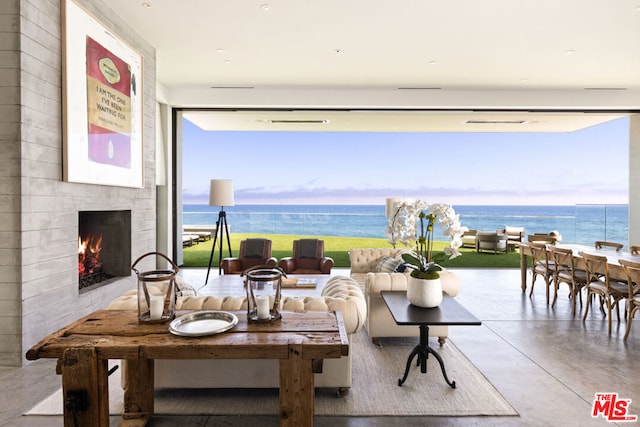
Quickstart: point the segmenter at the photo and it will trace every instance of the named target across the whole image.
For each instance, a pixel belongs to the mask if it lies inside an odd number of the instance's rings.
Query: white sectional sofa
[[[351,277],[357,281],[363,289],[367,306],[367,318],[364,326],[373,342],[378,344],[381,337],[392,337],[419,336],[419,328],[415,326],[398,326],[395,322],[381,296],[380,291],[392,290],[407,291],[408,272],[389,272],[375,271],[383,257],[399,258],[406,249],[381,248],[356,248],[350,250],[351,272]],[[441,277],[443,291],[453,297],[457,295],[460,289],[460,280],[452,271],[442,270]],[[443,345],[448,335],[448,326],[430,326],[430,336],[438,336],[440,345]]]
[[[217,360],[156,360],[154,380],[156,388],[277,388],[279,384],[279,374],[278,361],[261,359],[245,360]],[[329,280],[320,297],[283,297],[281,302],[284,317],[287,310],[292,311],[318,310],[341,311],[348,336],[360,330],[366,320],[366,303],[360,287],[349,277],[335,276]],[[339,359],[324,359],[321,373],[315,373],[315,387],[337,387],[340,394],[346,394],[352,383],[352,352],[350,348],[350,354]],[[246,310],[246,296],[182,296],[177,298],[176,310]],[[112,301],[107,309],[137,309],[137,291],[133,290]]]

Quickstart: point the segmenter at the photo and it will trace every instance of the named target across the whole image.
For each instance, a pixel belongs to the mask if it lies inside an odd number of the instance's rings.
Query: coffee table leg
[[[98,358],[94,348],[73,348],[65,350],[62,359],[62,382],[64,405],[63,421],[65,427],[86,426],[109,427],[109,405],[107,371],[107,360]]]
[[[412,351],[409,356],[407,361],[405,370],[404,374],[402,378],[398,380],[398,386],[402,386],[406,380],[408,376],[409,370],[411,366],[413,358],[417,356],[420,350],[420,345],[417,345]],[[418,363],[420,363],[420,358],[418,358]]]
[[[444,363],[440,355],[434,350],[430,347],[428,347],[428,351],[435,356],[438,361],[440,365],[443,376],[448,385],[455,389],[456,385],[455,381],[450,381],[448,378],[445,368]]]
[[[414,357],[418,356],[417,363],[421,369],[422,374],[427,372],[427,361],[429,353],[433,354],[436,358],[441,368],[442,373],[445,380],[450,387],[456,388],[455,381],[450,381],[447,375],[443,360],[439,354],[432,348],[428,344],[429,327],[426,325],[419,325],[420,331],[420,338],[419,343],[412,351],[409,356],[407,361],[403,378],[398,380],[398,385],[402,386],[406,380]]]
[[[279,414],[281,427],[309,427],[313,426],[315,389],[314,384],[313,361],[310,359],[304,359],[302,343],[289,343],[289,359],[280,359],[279,364],[280,373],[279,376],[280,388],[279,392],[280,404]]]
[[[125,361],[125,366],[123,366],[125,378],[124,391],[124,411],[122,415],[124,420],[136,419],[145,420],[149,420],[153,414],[154,410],[154,359],[130,359]]]

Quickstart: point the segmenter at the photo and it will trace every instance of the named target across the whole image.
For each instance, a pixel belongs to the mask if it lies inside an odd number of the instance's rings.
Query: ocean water
[[[628,247],[628,205],[524,206],[495,206],[453,205],[454,210],[460,215],[461,223],[470,229],[485,230],[495,230],[510,226],[524,226],[527,234],[538,233],[547,233],[553,230],[559,231],[562,236],[562,243],[593,244],[594,240],[607,240],[619,242]],[[233,232],[241,233],[288,234],[319,236],[361,237],[384,238],[387,220],[384,215],[385,205],[238,205],[224,209],[227,213],[227,221]],[[214,225],[218,217],[219,207],[204,205],[185,204],[183,208],[183,225]],[[437,226],[434,234],[435,240],[447,240]]]

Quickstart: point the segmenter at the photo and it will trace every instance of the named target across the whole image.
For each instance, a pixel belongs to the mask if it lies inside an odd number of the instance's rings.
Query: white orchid
[[[451,244],[443,250],[448,259],[453,259],[461,255],[459,249],[462,245],[461,235],[469,229],[461,225],[459,216],[449,204],[437,203],[429,205],[425,202],[420,200],[404,200],[394,205],[393,214],[389,219],[387,228],[385,233],[389,238],[390,243],[395,247],[397,243],[414,247],[418,253],[418,257],[409,256],[404,260],[415,266],[416,270],[412,273],[438,276],[437,272],[441,270],[440,266],[432,262],[433,226],[436,221],[440,224],[444,235],[451,238]],[[427,222],[426,228],[424,222],[426,218]]]

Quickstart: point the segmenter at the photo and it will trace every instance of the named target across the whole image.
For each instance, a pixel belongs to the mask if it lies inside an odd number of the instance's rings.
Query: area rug
[[[428,360],[428,372],[423,375],[415,364],[402,388],[396,384],[403,373],[407,358],[418,338],[397,338],[381,339],[382,347],[373,345],[364,330],[352,335],[353,365],[353,384],[347,397],[336,397],[336,389],[317,389],[315,414],[334,416],[517,416],[517,412],[484,376],[457,348],[450,340],[440,349],[435,341],[431,345],[437,348],[444,361],[449,378],[455,381],[457,388],[453,389],[446,384],[436,359],[431,355]],[[155,392],[155,413],[170,415],[272,415],[278,413],[278,389],[163,389]],[[24,415],[60,415],[62,411],[62,394],[60,389]],[[119,384],[119,374],[110,377],[110,414],[122,413],[123,392]]]

